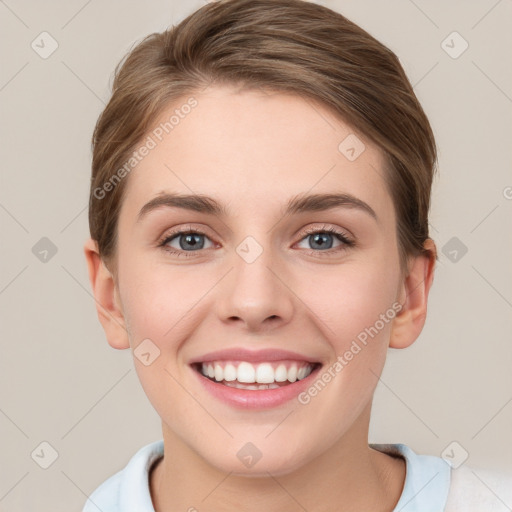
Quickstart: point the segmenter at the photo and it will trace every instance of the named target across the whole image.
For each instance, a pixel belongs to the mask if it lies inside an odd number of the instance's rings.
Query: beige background
[[[139,385],[129,351],[115,351],[106,343],[91,296],[82,246],[88,234],[87,209],[92,128],[109,95],[112,70],[131,45],[150,32],[161,31],[202,5],[202,1],[153,0],[148,2],[83,0],[41,2],[8,0],[0,2],[0,31],[3,51],[0,80],[1,130],[1,163],[0,216],[2,241],[0,287],[1,327],[0,389],[0,511],[80,511],[88,495],[109,476],[121,469],[140,447],[161,437],[160,421]],[[512,470],[512,342],[512,241],[511,106],[512,2],[508,0],[411,1],[334,0],[321,2],[354,20],[398,54],[433,125],[440,153],[440,176],[435,182],[431,218],[432,233],[441,254],[431,295],[427,325],[417,342],[407,350],[391,350],[375,397],[370,442],[403,442],[419,453],[438,455],[454,440],[468,453],[467,466]],[[30,45],[45,30],[59,43],[56,51],[44,60]],[[458,58],[451,58],[441,43],[455,30],[470,44]],[[32,250],[43,236],[51,240],[58,252],[42,263]],[[467,254],[452,262],[448,242],[454,237],[467,247]],[[48,442],[59,457],[46,470],[39,465],[51,462],[52,449],[41,442]],[[448,40],[452,53],[462,48],[460,39]]]

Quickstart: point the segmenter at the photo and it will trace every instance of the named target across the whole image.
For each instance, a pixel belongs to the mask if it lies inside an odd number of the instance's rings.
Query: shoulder
[[[123,471],[120,471],[110,477],[99,486],[89,497],[86,502],[82,512],[97,512],[100,510],[107,510],[111,512],[117,512],[119,510],[119,489]]]
[[[493,470],[478,468],[474,468],[464,465],[456,469],[452,469],[451,474],[451,484],[446,506],[445,512],[479,512],[483,510],[487,512],[503,512],[510,511],[510,504],[512,504],[512,472]]]
[[[442,458],[431,455],[418,454],[405,444],[370,444],[371,447],[395,457],[402,457],[406,463],[406,474],[401,496],[393,512],[427,512],[444,510],[450,484],[450,467]]]
[[[126,466],[103,482],[89,497],[82,512],[91,512],[106,511],[110,512],[153,511],[148,479],[149,471],[153,463],[163,455],[163,440],[159,440],[142,447],[133,455]]]
[[[429,511],[433,510],[447,512],[510,512],[510,506],[512,502],[512,470],[504,471],[472,467],[465,465],[455,468],[439,456],[418,454],[405,444],[372,444],[371,446],[390,455],[401,456],[406,460],[406,477],[402,495],[394,511],[409,512]]]

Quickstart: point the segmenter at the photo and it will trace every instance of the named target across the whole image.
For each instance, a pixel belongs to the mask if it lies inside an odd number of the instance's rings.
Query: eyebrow
[[[337,193],[335,194],[314,194],[310,195],[300,194],[289,199],[284,209],[283,216],[316,211],[324,211],[340,207],[355,209],[365,212],[378,222],[378,218],[375,212],[367,203],[356,197],[350,194],[344,193]],[[151,211],[164,207],[173,208],[179,208],[191,211],[222,217],[228,217],[229,213],[225,206],[209,196],[197,194],[188,194],[162,193],[145,204],[141,209],[137,218],[137,223]]]

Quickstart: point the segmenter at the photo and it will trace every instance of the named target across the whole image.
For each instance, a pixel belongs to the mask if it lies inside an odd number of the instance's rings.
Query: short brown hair
[[[405,269],[407,256],[427,252],[423,245],[429,236],[428,215],[432,182],[437,160],[435,140],[428,120],[396,55],[364,30],[340,14],[318,4],[301,0],[222,0],[205,5],[165,32],[148,35],[116,66],[111,99],[97,121],[92,140],[93,155],[89,215],[91,237],[98,242],[100,257],[114,269],[118,218],[126,182],[126,178],[100,197],[95,192],[113,177],[146,134],[159,115],[171,102],[215,84],[237,85],[249,89],[258,88],[295,94],[322,104],[382,149],[388,164],[384,176],[397,213],[397,235],[401,269]]]

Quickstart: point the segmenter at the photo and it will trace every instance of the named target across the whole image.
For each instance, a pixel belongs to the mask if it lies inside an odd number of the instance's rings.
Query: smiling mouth
[[[195,363],[191,366],[204,377],[218,384],[240,389],[251,390],[259,390],[276,389],[290,385],[307,377],[322,364],[300,361],[288,361],[263,362],[255,364],[245,361],[212,361],[200,363]]]

